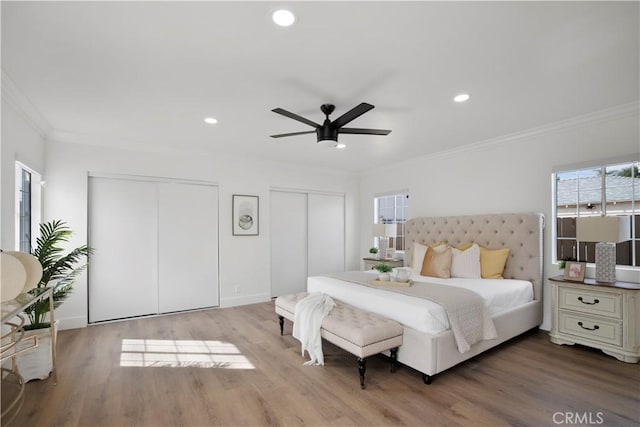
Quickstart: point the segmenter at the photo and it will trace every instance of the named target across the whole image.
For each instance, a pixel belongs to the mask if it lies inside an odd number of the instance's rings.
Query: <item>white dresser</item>
[[[640,359],[640,283],[618,282],[608,284],[585,278],[584,283],[565,280],[562,275],[549,279],[552,286],[552,329],[549,337],[554,344],[579,344],[600,349],[605,353],[627,363],[637,363]]]

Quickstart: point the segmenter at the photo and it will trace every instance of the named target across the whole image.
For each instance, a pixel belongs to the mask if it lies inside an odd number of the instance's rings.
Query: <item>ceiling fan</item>
[[[331,104],[323,104],[320,108],[322,112],[326,117],[322,125],[314,122],[308,119],[280,108],[276,108],[271,111],[295,120],[299,121],[315,128],[315,130],[273,135],[270,137],[277,138],[286,137],[305,134],[316,133],[318,143],[326,144],[335,147],[338,140],[338,134],[356,134],[379,135],[388,135],[392,130],[353,128],[345,128],[344,126],[355,119],[374,108],[373,104],[361,103],[333,121],[329,120],[329,115],[335,110],[335,106]]]

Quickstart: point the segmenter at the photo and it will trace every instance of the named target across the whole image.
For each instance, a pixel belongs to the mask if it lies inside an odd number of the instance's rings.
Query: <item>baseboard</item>
[[[219,308],[227,307],[232,307],[258,303],[265,302],[271,300],[270,294],[257,294],[253,295],[228,298],[221,298]],[[84,328],[88,326],[88,319],[83,316],[74,316],[76,317],[57,318],[60,322],[59,330],[75,329],[80,328]]]
[[[256,294],[254,295],[245,296],[226,298],[221,298],[220,303],[220,308],[239,306],[258,303],[265,302],[271,300],[270,294]]]
[[[59,331],[60,330],[75,329],[80,328],[84,328],[88,326],[87,318],[83,316],[74,316],[76,317],[57,318],[55,319],[60,321]]]

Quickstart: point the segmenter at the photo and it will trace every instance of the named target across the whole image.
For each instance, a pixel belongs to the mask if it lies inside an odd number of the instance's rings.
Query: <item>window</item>
[[[640,176],[638,172],[638,162],[620,162],[590,167],[561,171],[554,173],[555,191],[556,240],[556,260],[575,260],[593,263],[595,259],[595,246],[597,242],[581,242],[576,240],[576,218],[590,216],[622,216],[629,221],[630,239],[616,244],[617,265],[640,266]]]
[[[16,161],[16,176],[15,174],[16,196],[15,206],[16,214],[16,250],[24,252],[30,253],[35,239],[40,220],[40,190],[41,176],[21,163]]]
[[[374,224],[397,224],[395,237],[389,237],[389,247],[399,251],[404,251],[404,224],[408,218],[409,196],[407,192],[381,196],[374,198]]]

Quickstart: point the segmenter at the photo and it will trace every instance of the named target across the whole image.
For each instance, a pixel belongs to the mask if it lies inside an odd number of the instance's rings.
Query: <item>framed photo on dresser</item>
[[[387,248],[385,252],[385,259],[394,259],[395,257],[395,248]]]
[[[567,261],[565,265],[564,275],[564,279],[567,280],[577,282],[583,282],[584,280],[586,266],[586,262],[581,262]]]

